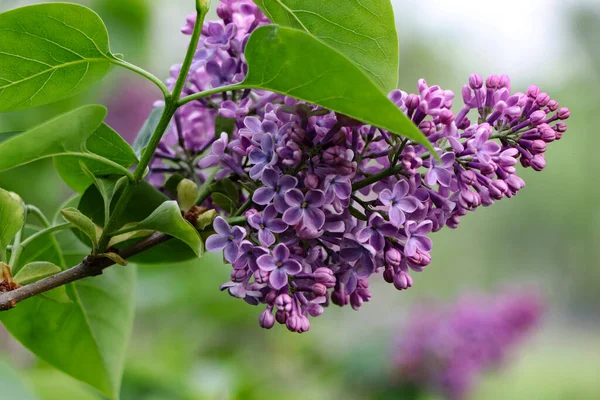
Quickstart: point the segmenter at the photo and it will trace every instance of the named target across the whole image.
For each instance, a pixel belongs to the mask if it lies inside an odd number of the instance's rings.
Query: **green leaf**
[[[84,144],[101,124],[106,114],[106,110],[103,106],[91,105],[71,111],[0,144],[0,172],[45,158],[60,156],[86,158],[100,158],[86,151]]]
[[[2,394],[2,398],[6,399],[25,400],[38,400],[38,397],[34,393],[30,386],[17,371],[8,364],[8,362],[0,360],[0,388]]]
[[[336,50],[350,60],[366,73],[383,92],[387,93],[397,88],[399,60],[398,53],[398,40],[392,4],[389,0],[350,1],[346,0],[310,1],[302,0],[259,0],[255,3],[263,10],[272,23],[304,31]]]
[[[20,303],[14,309],[0,314],[0,319],[10,333],[26,347],[43,360],[73,377],[89,384],[99,390],[111,399],[118,399],[126,349],[132,329],[135,301],[135,266],[108,268],[101,276],[85,279],[67,286],[67,291],[73,302],[69,304],[60,303],[41,296],[36,296]],[[87,248],[79,243],[68,230],[57,235],[63,249],[62,256],[57,255],[49,261],[62,266],[72,266],[82,261],[89,252]]]
[[[26,265],[14,276],[14,281],[21,285],[26,285],[48,277],[62,271],[61,268],[49,262],[33,262]]]
[[[187,244],[198,257],[203,253],[203,243],[197,231],[190,222],[184,219],[181,213],[178,203],[175,201],[167,201],[159,206],[151,215],[141,222],[127,229],[127,231],[151,230],[161,232],[174,237]]]
[[[5,250],[6,248],[14,237],[20,230],[24,223],[24,210],[23,205],[8,192],[0,188],[0,261],[5,260]]]
[[[0,14],[0,112],[12,111],[51,103],[74,95],[101,80],[108,72],[113,59],[110,53],[107,30],[99,16],[88,8],[74,4],[56,3],[48,3],[19,8]]]
[[[62,210],[62,214],[65,219],[72,224],[81,231],[91,240],[93,249],[98,249],[98,241],[101,235],[101,228],[96,225],[92,220],[83,214],[78,210],[74,208],[69,208]]]
[[[33,262],[24,266],[14,277],[14,281],[23,286],[51,276],[62,271],[60,267],[49,262]],[[54,301],[67,304],[72,303],[67,294],[65,286],[62,286],[42,294],[42,296]]]
[[[132,197],[118,225],[128,228],[148,217],[151,213],[169,198],[147,182],[134,186]],[[197,258],[196,254],[184,243],[178,240],[170,240],[128,259],[132,263],[138,264],[177,263]],[[78,208],[81,212],[89,217],[97,224],[103,224],[103,199],[96,187],[92,186],[82,195]],[[149,232],[145,231],[128,239],[124,236],[119,235],[119,240],[128,240],[145,236]],[[121,242],[119,248],[127,244]],[[113,208],[117,201],[112,201]]]
[[[245,53],[249,66],[249,72],[242,85],[276,92],[315,104],[417,141],[433,151],[430,143],[420,130],[414,125],[402,111],[398,109],[364,72],[352,62],[332,48],[308,34],[299,30],[271,25],[258,28],[252,35],[247,45]]]
[[[161,119],[164,110],[164,106],[160,106],[153,109],[153,110],[139,132],[134,142],[133,147],[137,155],[140,156],[144,149],[148,144]]]
[[[229,136],[230,140],[235,128],[236,120],[232,118],[225,118],[217,115],[215,122],[215,135],[220,138],[221,133],[225,133]]]
[[[102,123],[98,129],[89,137],[85,143],[86,150],[92,153],[114,162],[127,169],[138,162],[134,151],[124,139],[108,125]],[[54,164],[62,179],[74,190],[81,193],[96,180],[89,175],[99,177],[115,174],[115,170],[106,164],[92,160],[86,159],[78,159],[71,157],[55,157]],[[81,166],[81,162],[90,171],[87,174]]]

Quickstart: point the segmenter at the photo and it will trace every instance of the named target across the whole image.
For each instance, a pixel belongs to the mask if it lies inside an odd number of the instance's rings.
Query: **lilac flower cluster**
[[[439,393],[450,400],[459,400],[467,398],[483,372],[498,367],[515,348],[539,323],[543,309],[539,296],[521,292],[512,291],[495,297],[489,298],[475,296],[463,298],[449,308],[438,305],[422,306],[416,309],[406,329],[399,335],[395,351],[394,367],[397,378],[396,386],[410,385],[422,391]]]
[[[260,316],[260,325],[270,329],[276,321],[299,333],[310,329],[308,316],[318,316],[329,303],[358,309],[370,299],[369,277],[379,274],[401,291],[414,285],[409,271],[422,271],[431,261],[431,233],[446,227],[455,228],[466,213],[516,194],[525,184],[516,174],[516,163],[539,170],[544,169],[546,145],[562,137],[570,112],[533,85],[524,93],[511,93],[508,77],[489,76],[485,81],[475,73],[463,90],[464,105],[456,115],[451,109],[455,94],[420,80],[416,95],[394,90],[389,97],[421,129],[439,153],[440,162],[418,143],[322,108],[273,93],[255,90],[230,91],[186,104],[176,114],[172,126],[157,151],[151,170],[151,181],[160,187],[169,173],[177,173],[203,183],[212,178],[231,183],[239,189],[237,210],[229,210],[212,196],[201,205],[221,211],[215,223],[216,234],[207,240],[207,251],[225,250],[225,259],[233,266],[231,280],[222,288],[252,304],[266,304],[266,309]],[[252,1],[225,1],[218,6],[219,22],[207,22],[184,95],[244,80],[247,69],[243,51],[249,35],[256,27],[268,22]],[[214,132],[217,117],[235,120],[233,132]],[[230,227],[227,216],[246,215],[244,227]],[[183,33],[191,32],[195,20],[190,17]],[[180,71],[173,67],[171,85]]]

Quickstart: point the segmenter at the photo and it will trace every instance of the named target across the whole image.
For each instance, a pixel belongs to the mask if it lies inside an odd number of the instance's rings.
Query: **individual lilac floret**
[[[407,326],[398,337],[393,365],[398,377],[394,385],[398,391],[405,391],[405,385],[417,390],[422,397],[437,393],[450,400],[463,400],[468,398],[483,373],[505,365],[504,361],[539,324],[543,309],[541,301],[537,295],[512,290],[493,297],[471,296],[462,298],[455,304],[448,306],[440,304],[429,304],[418,307],[409,320]]]
[[[210,252],[214,252],[223,250],[224,256],[228,262],[233,263],[238,259],[240,250],[240,244],[246,235],[246,231],[243,227],[234,226],[232,229],[225,219],[217,217],[213,224],[216,234],[209,237],[206,242],[206,249]]]
[[[256,213],[251,214],[248,218],[248,222],[250,226],[258,231],[258,239],[263,246],[269,247],[275,243],[275,237],[274,233],[283,233],[289,226],[281,219],[275,218],[278,214],[274,206],[272,205],[266,207],[262,214]]]
[[[361,230],[357,235],[357,239],[362,242],[368,242],[377,251],[383,250],[385,243],[385,237],[395,237],[398,232],[398,228],[388,222],[379,214],[373,212],[368,222],[368,226]]]
[[[297,187],[298,183],[297,179],[291,176],[287,175],[280,176],[274,169],[266,169],[263,173],[261,182],[266,186],[259,188],[253,193],[253,201],[259,205],[266,205],[273,201],[275,207],[278,212],[283,212],[289,207],[285,200],[285,196],[288,191]]]
[[[288,275],[292,276],[301,272],[302,270],[301,264],[297,261],[290,258],[290,251],[285,245],[280,243],[273,250],[273,255],[264,255],[258,258],[257,262],[259,267],[262,271],[269,272],[269,283],[274,289],[279,290],[283,288],[288,282]]]
[[[325,222],[325,215],[321,208],[324,203],[324,193],[319,190],[312,190],[305,194],[297,189],[293,189],[285,194],[285,199],[289,207],[283,214],[283,220],[290,225],[298,225],[300,222],[305,227],[312,230],[318,230],[322,228]]]
[[[249,154],[248,158],[250,163],[254,165],[250,170],[250,177],[253,179],[260,179],[265,169],[277,163],[278,157],[275,151],[275,144],[273,138],[270,134],[264,134],[261,139],[261,144],[260,148],[256,147]]]
[[[205,41],[206,46],[209,48],[218,48],[222,50],[227,50],[230,48],[231,42],[235,37],[237,33],[237,25],[230,23],[224,28],[222,24],[214,22],[209,22],[208,29],[207,28],[208,36]]]
[[[380,197],[381,201],[384,205],[389,207],[390,221],[397,227],[401,226],[406,220],[406,213],[412,213],[419,207],[419,200],[412,196],[407,196],[409,191],[409,184],[403,180],[397,183],[394,187],[393,190],[385,189],[381,192]]]

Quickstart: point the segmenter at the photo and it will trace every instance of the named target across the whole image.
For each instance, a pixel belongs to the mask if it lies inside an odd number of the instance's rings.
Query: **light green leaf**
[[[33,262],[24,266],[14,277],[14,281],[23,286],[51,276],[62,271],[60,267],[49,262]],[[72,303],[67,294],[65,286],[62,286],[42,294],[42,296],[54,301],[61,303]]]
[[[277,26],[269,25],[258,28],[252,35],[247,45],[245,53],[249,66],[249,71],[243,85],[280,93],[321,106],[364,122],[407,137],[425,145],[432,151],[430,143],[420,130],[414,125],[402,111],[398,109],[364,72],[352,62],[332,48],[308,34],[298,30]]]
[[[65,219],[72,224],[81,231],[91,240],[93,249],[98,249],[98,241],[102,233],[102,229],[95,224],[92,220],[83,214],[78,210],[74,208],[69,208],[62,210],[62,214]]]
[[[26,285],[48,277],[62,271],[61,268],[49,262],[33,262],[26,265],[14,276],[14,281],[21,285]]]
[[[140,231],[134,231],[115,236],[110,239],[108,247],[112,247],[116,245],[133,239],[146,237],[151,235],[155,231],[149,230],[142,230]],[[124,228],[128,228],[127,224]]]
[[[131,146],[116,132],[106,124],[102,123],[98,129],[89,137],[85,143],[86,150],[92,153],[115,162],[126,169],[139,162]],[[82,193],[90,184],[94,183],[94,179],[87,173],[83,169],[80,164],[83,163],[92,175],[98,177],[107,176],[115,173],[115,169],[103,163],[87,159],[77,159],[73,157],[55,157],[54,162],[55,166],[61,177],[73,190]]]
[[[126,229],[127,232],[143,230],[151,230],[161,232],[174,237],[187,244],[198,257],[203,253],[203,243],[197,231],[190,222],[184,219],[181,213],[178,203],[175,201],[167,201],[162,204],[149,216],[141,222]]]
[[[20,230],[24,223],[24,212],[23,205],[8,192],[0,188],[0,261],[5,260],[5,250],[6,248],[14,237]]]
[[[132,329],[135,301],[135,266],[109,268],[100,276],[82,280],[67,286],[67,291],[73,302],[69,304],[63,304],[41,296],[36,296],[20,303],[14,309],[0,314],[0,319],[11,334],[25,346],[40,358],[73,377],[89,384],[99,390],[111,399],[118,399],[126,349]],[[57,255],[49,260],[55,264],[72,266],[82,261],[89,252],[87,248],[79,243],[68,230],[57,235],[63,250],[61,256]]]
[[[38,400],[38,397],[34,393],[30,386],[17,371],[13,368],[5,361],[0,361],[0,385],[1,395],[3,399],[12,400],[10,399],[19,400]]]
[[[164,106],[160,106],[153,109],[153,110],[139,132],[134,142],[133,147],[134,150],[137,155],[140,156],[144,149],[148,144],[160,121],[162,114],[164,110]]]
[[[12,111],[54,102],[76,94],[101,80],[108,72],[113,59],[110,53],[107,30],[99,16],[88,8],[74,4],[58,3],[48,3],[19,8],[0,14],[0,112]]]
[[[387,93],[397,88],[399,60],[398,53],[398,40],[393,10],[390,0],[311,0],[257,0],[256,4],[263,10],[272,23],[304,31],[328,45],[353,62],[370,77],[383,92]]]

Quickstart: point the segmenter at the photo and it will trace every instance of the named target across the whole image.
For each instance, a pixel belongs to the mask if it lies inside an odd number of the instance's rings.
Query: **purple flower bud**
[[[391,248],[386,251],[385,256],[385,260],[387,265],[391,266],[396,267],[400,265],[402,259],[402,255],[400,251],[395,248]]]
[[[500,81],[500,77],[499,77],[495,75],[490,75],[486,80],[486,88],[491,89],[496,89],[499,87]]]
[[[420,100],[418,96],[413,94],[411,94],[407,96],[406,103],[405,102],[407,109],[413,111],[419,108],[420,104]]]
[[[286,324],[290,314],[288,312],[280,310],[278,310],[275,315],[276,321],[281,324]]]
[[[319,187],[319,179],[316,175],[312,174],[307,174],[307,175],[304,181],[305,186],[311,189],[318,189]]]
[[[266,329],[270,329],[274,326],[275,322],[275,319],[273,315],[271,310],[268,308],[260,314],[259,319],[259,323],[262,328]]]
[[[394,281],[395,274],[393,269],[391,268],[386,268],[384,271],[383,276],[384,280],[388,283],[393,283]]]
[[[534,140],[531,145],[530,147],[531,151],[535,154],[539,154],[543,153],[547,150],[547,146],[545,141],[541,140]]]
[[[293,306],[293,299],[286,293],[279,295],[275,300],[275,306],[276,306],[278,310],[283,311],[289,312],[292,310]]]
[[[546,113],[542,111],[536,111],[531,115],[530,120],[531,125],[536,126],[537,126],[545,122],[546,118]]]
[[[325,284],[315,283],[312,288],[313,292],[316,296],[325,296],[325,295],[327,292],[327,286],[323,285]]]
[[[346,294],[341,290],[334,290],[331,295],[331,297],[332,303],[342,307],[348,304],[349,302],[349,296]]]
[[[546,166],[546,162],[545,158],[543,154],[536,154],[530,161],[529,159],[532,168],[537,171],[542,171]]]
[[[569,118],[570,116],[570,111],[568,108],[564,108],[564,107],[559,109],[557,115],[560,120],[565,120]]]
[[[477,89],[481,89],[483,85],[483,80],[481,75],[476,73],[472,74],[469,78],[469,84],[470,88],[474,90]]]
[[[527,96],[533,99],[536,99],[540,92],[540,90],[538,86],[532,85],[527,90]]]
[[[289,331],[294,332],[300,333],[302,331],[303,325],[303,321],[301,317],[297,314],[293,313],[295,314],[292,314],[288,317],[286,322],[286,326]]]
[[[551,99],[549,95],[546,93],[540,93],[536,98],[536,100],[535,101],[538,106],[543,107],[547,106],[549,103]]]
[[[558,110],[559,106],[559,103],[555,100],[550,100],[550,101],[547,106],[550,112],[554,112],[554,111]]]
[[[413,282],[412,278],[407,272],[401,271],[395,275],[393,279],[393,283],[397,290],[401,290],[399,291],[406,290],[413,286]]]

